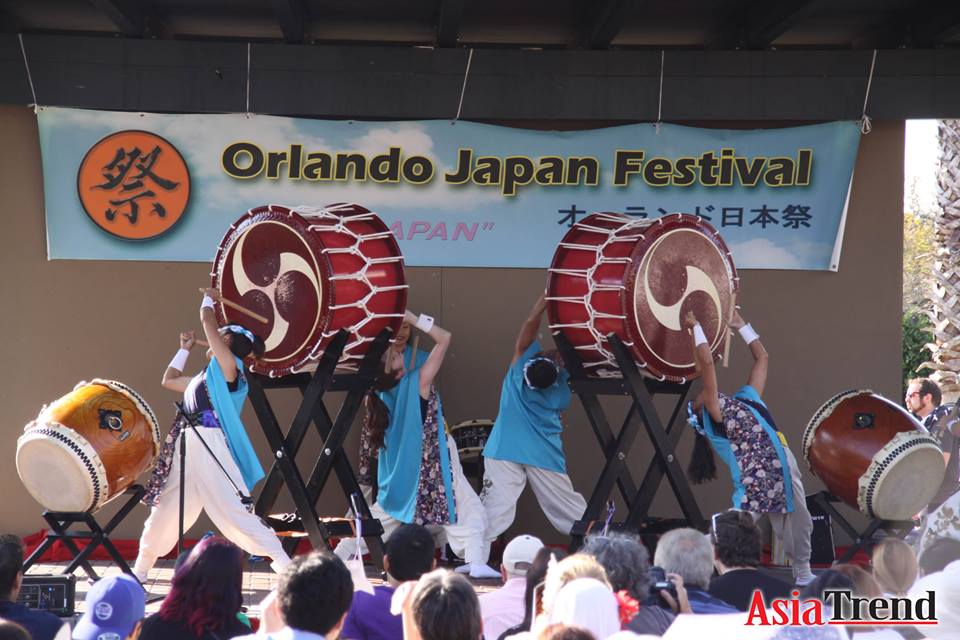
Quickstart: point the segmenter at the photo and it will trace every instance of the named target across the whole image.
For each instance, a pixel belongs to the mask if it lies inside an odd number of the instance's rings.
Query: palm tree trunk
[[[946,400],[955,400],[960,394],[960,309],[960,120],[939,121],[938,133],[940,152],[940,164],[938,172],[938,209],[935,220],[936,254],[933,271],[934,282],[929,298],[932,305],[930,316],[934,324],[934,344],[928,345],[933,355],[932,362],[926,365],[935,371],[931,377],[939,384]]]

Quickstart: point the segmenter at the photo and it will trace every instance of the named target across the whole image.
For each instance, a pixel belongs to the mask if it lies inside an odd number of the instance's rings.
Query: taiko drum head
[[[268,322],[263,323],[233,308],[217,305],[222,323],[238,323],[250,329],[264,340],[266,353],[251,366],[255,372],[282,375],[290,372],[307,361],[314,346],[320,343],[329,319],[332,289],[329,285],[330,263],[318,236],[310,232],[310,223],[290,208],[275,205],[252,208],[233,225],[223,239],[215,259],[214,285],[224,297],[267,318]]]
[[[588,372],[603,375],[615,373],[618,365],[606,338],[612,333],[619,335],[643,374],[662,380],[681,382],[697,377],[691,338],[684,326],[684,316],[691,310],[702,326],[715,357],[722,351],[725,331],[733,312],[739,279],[730,252],[717,231],[700,217],[676,213],[653,220],[638,219],[619,214],[597,212],[575,224],[560,242],[551,266],[547,290],[548,312],[551,329],[562,333],[577,351]]]
[[[265,355],[250,362],[252,372],[278,377],[309,368],[339,329],[346,329],[350,335],[339,364],[346,368],[354,367],[381,329],[389,328],[395,333],[399,329],[406,305],[406,288],[403,259],[394,235],[376,214],[357,204],[339,203],[320,208],[302,206],[294,209],[278,205],[253,208],[232,225],[221,242],[215,260],[213,286],[219,289],[223,297],[268,319],[265,323],[227,305],[216,305],[219,322],[241,324],[260,336],[265,342]]]
[[[622,301],[624,313],[627,317],[626,328],[635,356],[650,369],[671,380],[689,379],[695,376],[695,365],[690,337],[683,325],[684,316],[691,310],[703,328],[713,352],[718,355],[722,349],[725,330],[732,315],[737,284],[735,267],[727,247],[715,229],[703,220],[691,215],[677,214],[661,218],[647,229],[632,250],[632,262],[626,273],[626,287]]]

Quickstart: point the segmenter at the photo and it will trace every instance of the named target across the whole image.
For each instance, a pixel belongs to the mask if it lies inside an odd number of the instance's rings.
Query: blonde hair
[[[544,612],[549,613],[560,589],[568,583],[578,578],[593,578],[609,586],[610,584],[603,566],[592,556],[581,553],[577,553],[549,566],[546,575],[542,599]]]
[[[911,547],[901,539],[889,538],[883,540],[874,547],[872,555],[873,575],[883,590],[894,595],[905,595],[914,584],[918,576],[918,563],[916,555]]]

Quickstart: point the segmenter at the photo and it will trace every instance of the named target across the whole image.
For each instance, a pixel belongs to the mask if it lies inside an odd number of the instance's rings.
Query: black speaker
[[[17,602],[35,610],[44,610],[61,617],[69,617],[74,615],[75,601],[75,586],[76,576],[71,575],[27,575],[23,576]]]
[[[811,537],[811,564],[831,564],[836,560],[834,541],[832,531],[831,518],[811,496],[806,496],[806,503],[813,522],[813,529]]]

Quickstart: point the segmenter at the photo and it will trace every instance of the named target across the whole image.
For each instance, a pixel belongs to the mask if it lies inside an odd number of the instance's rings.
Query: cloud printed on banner
[[[354,201],[371,208],[386,207],[395,210],[423,208],[429,210],[452,206],[463,212],[501,200],[497,189],[463,188],[443,183],[442,173],[455,167],[444,165],[434,154],[434,141],[425,128],[416,123],[393,123],[383,126],[354,125],[363,130],[354,138],[347,137],[340,143],[310,134],[308,126],[300,126],[296,119],[260,115],[226,114],[213,116],[193,115],[186,117],[116,113],[111,115],[112,130],[144,128],[170,140],[185,157],[191,172],[195,192],[205,206],[215,209],[244,208],[268,203],[319,206],[333,202]],[[288,150],[291,144],[301,144],[305,152],[361,152],[369,157],[386,152],[392,146],[400,147],[405,155],[426,155],[436,164],[436,174],[431,182],[422,186],[406,184],[379,184],[371,182],[335,182],[325,183],[297,180],[268,181],[262,177],[250,180],[237,180],[225,175],[220,163],[221,152],[230,144],[241,140],[252,142],[265,150]],[[58,126],[103,130],[104,122],[102,111],[62,110],[57,115]]]
[[[810,268],[811,263],[819,264],[822,260],[821,256],[826,255],[828,261],[833,247],[818,243],[791,243],[790,247],[784,247],[764,238],[756,238],[745,241],[728,244],[737,268],[770,268],[769,265],[775,264],[777,269],[805,269]]]

